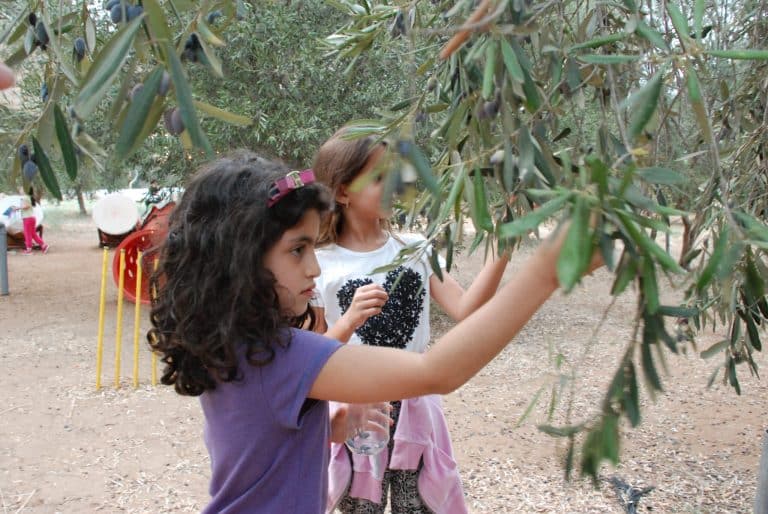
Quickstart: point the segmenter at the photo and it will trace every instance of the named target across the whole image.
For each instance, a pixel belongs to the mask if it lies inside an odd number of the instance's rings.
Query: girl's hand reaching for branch
[[[356,290],[349,308],[339,321],[348,325],[352,332],[361,327],[367,319],[380,313],[384,305],[388,299],[388,294],[382,286],[376,283],[363,285]]]
[[[15,83],[14,75],[11,69],[7,67],[4,63],[0,61],[0,90],[3,90],[12,87]]]

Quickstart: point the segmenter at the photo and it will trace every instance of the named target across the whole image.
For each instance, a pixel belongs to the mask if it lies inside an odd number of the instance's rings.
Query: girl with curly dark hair
[[[160,252],[159,267],[150,280],[157,293],[151,313],[150,345],[166,365],[161,381],[184,395],[199,396],[205,418],[204,437],[211,459],[210,503],[203,512],[254,513],[321,513],[325,509],[328,483],[329,442],[345,440],[343,410],[330,422],[328,400],[350,403],[383,402],[429,394],[445,394],[461,386],[499,353],[558,286],[555,265],[562,243],[562,235],[541,245],[513,279],[482,307],[454,327],[423,355],[384,347],[345,345],[311,331],[314,323],[308,306],[320,271],[314,252],[322,218],[331,207],[328,191],[315,182],[312,170],[289,171],[280,165],[242,151],[219,159],[202,169],[192,179],[169,220],[169,232]]]

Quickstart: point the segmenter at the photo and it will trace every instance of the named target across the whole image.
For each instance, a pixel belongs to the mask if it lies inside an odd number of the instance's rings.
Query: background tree
[[[210,33],[209,57],[204,52],[205,38],[195,36],[200,48],[193,52],[176,36],[187,83],[193,99],[201,128],[215,153],[239,146],[253,148],[298,166],[308,166],[318,145],[337,128],[352,118],[373,116],[377,106],[391,104],[401,97],[405,78],[400,61],[394,53],[374,50],[357,68],[353,77],[342,73],[346,64],[326,58],[318,43],[347,19],[344,13],[317,0],[299,8],[274,2],[263,6],[243,4],[239,7],[230,1],[206,6],[182,2],[174,12],[167,3],[162,6],[171,31],[194,27],[201,33]],[[51,172],[63,189],[120,188],[156,179],[168,185],[176,185],[208,155],[191,147],[186,129],[177,135],[168,130],[164,115],[167,111],[170,123],[177,102],[171,89],[162,102],[152,103],[146,113],[158,118],[152,129],[127,135],[145,140],[135,142],[126,159],[114,152],[135,96],[153,70],[157,57],[139,29],[122,65],[111,70],[115,77],[101,73],[101,80],[112,78],[113,83],[87,120],[73,109],[64,117],[71,134],[77,129],[93,151],[94,160],[78,154],[77,180],[67,177],[53,118],[45,112],[56,103],[64,113],[75,103],[78,87],[64,75],[51,95],[58,55],[33,44],[27,54],[24,38],[35,33],[28,15],[42,9],[58,13],[59,3],[17,1],[6,29],[6,58],[20,70],[20,94],[5,108],[8,116],[3,119],[5,167],[11,171],[2,177],[8,188],[22,181],[20,161],[13,161],[17,146],[26,143],[29,147],[34,134],[52,163]],[[63,11],[71,10],[57,46],[72,49],[70,75],[81,83],[101,55],[86,48],[81,60],[75,50],[76,40],[85,41],[86,26],[93,28],[97,42],[115,35],[124,22],[112,23],[114,3],[92,5],[88,11],[64,4]],[[44,102],[41,95],[43,83],[49,92]],[[76,153],[80,151],[79,143],[73,139]],[[150,52],[136,50],[149,45]]]
[[[318,141],[349,116],[367,116],[352,132],[390,138],[394,152],[385,183],[390,194],[401,192],[411,215],[426,214],[430,239],[445,239],[448,266],[466,218],[478,229],[471,249],[490,244],[514,244],[552,217],[571,220],[557,271],[564,290],[574,288],[596,248],[615,275],[611,295],[634,288],[638,298],[634,330],[597,415],[582,418],[572,412],[575,373],[552,391],[554,404],[566,399],[567,424],[540,426],[545,433],[568,439],[566,474],[577,464],[582,473],[596,478],[603,460],[619,461],[620,425],[640,423],[641,380],[650,396],[661,390],[666,356],[693,347],[692,331],[707,327],[723,327],[728,336],[700,354],[721,359],[710,380],[723,379],[740,394],[738,372],[759,373],[752,354],[762,349],[761,330],[768,316],[765,292],[766,208],[766,3],[752,0],[634,2],[483,0],[385,2],[337,0],[328,3],[350,20],[318,45],[313,38],[323,32],[291,30],[293,20],[339,20],[317,3],[296,4],[143,0],[140,6],[110,2],[108,22],[102,9],[26,3],[0,37],[10,48],[8,61],[42,67],[49,94],[44,111],[21,129],[13,147],[32,135],[35,156],[59,150],[72,180],[72,154],[98,162],[131,162],[143,146],[170,162],[180,177],[227,139],[277,152],[282,157],[305,162]],[[160,119],[184,148],[163,154],[154,151]],[[668,237],[673,216],[684,220],[683,254],[670,256]],[[667,280],[681,292],[679,305],[661,304],[659,281]],[[37,158],[41,176],[56,197],[59,189],[46,159]],[[72,61],[67,51],[81,32],[87,45],[84,59]],[[344,87],[327,86],[320,62],[331,75],[349,77]],[[332,124],[316,119],[327,105],[337,116]],[[109,127],[92,122],[109,103]],[[210,118],[246,127],[226,132]],[[19,157],[15,157],[11,178],[24,171]],[[353,97],[366,107],[347,109]],[[316,52],[327,52],[336,59],[323,61]]]

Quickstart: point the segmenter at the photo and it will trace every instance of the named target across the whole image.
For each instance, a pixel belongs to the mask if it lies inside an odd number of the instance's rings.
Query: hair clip
[[[287,194],[292,191],[300,188],[311,183],[315,182],[315,176],[312,169],[307,169],[302,171],[292,171],[286,174],[286,176],[274,182],[270,188],[267,205],[271,207]]]

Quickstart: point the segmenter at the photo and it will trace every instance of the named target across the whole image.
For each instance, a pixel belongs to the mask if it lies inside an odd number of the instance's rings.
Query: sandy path
[[[116,287],[109,281],[102,391],[94,389],[100,258],[95,228],[87,221],[72,220],[46,232],[53,249],[47,256],[9,254],[11,296],[0,298],[0,386],[4,394],[0,409],[0,512],[197,512],[207,501],[208,460],[201,438],[201,417],[196,399],[179,397],[166,387],[149,387],[150,363],[142,338],[148,326],[145,308],[141,324],[140,389],[131,388],[133,304],[124,305],[121,389],[113,389]],[[444,399],[469,503],[474,513],[523,512],[623,512],[615,493],[607,483],[598,490],[583,482],[563,483],[560,460],[563,449],[555,440],[538,432],[534,425],[545,422],[549,393],[520,428],[514,426],[538,388],[558,381],[548,346],[565,356],[565,373],[576,363],[609,301],[610,276],[601,271],[568,297],[556,296],[496,361],[463,388]],[[666,390],[654,403],[644,401],[644,418],[640,429],[626,433],[620,468],[605,467],[603,477],[617,476],[634,486],[655,486],[639,505],[655,512],[751,512],[762,431],[768,424],[768,385],[739,367],[743,394],[740,398],[720,383],[708,390],[705,386],[715,361],[702,361],[694,351],[668,360],[671,375],[663,377]],[[579,394],[573,406],[574,421],[582,420],[595,409],[630,333],[634,296],[630,291],[615,302],[579,375]],[[455,275],[466,285],[479,268],[479,256],[460,259]],[[718,333],[708,333],[699,338],[699,351],[718,340]],[[435,332],[445,330],[445,318],[435,313]],[[554,416],[561,422],[565,399]],[[766,366],[765,354],[759,354],[758,365]],[[525,250],[514,258],[511,270]]]

